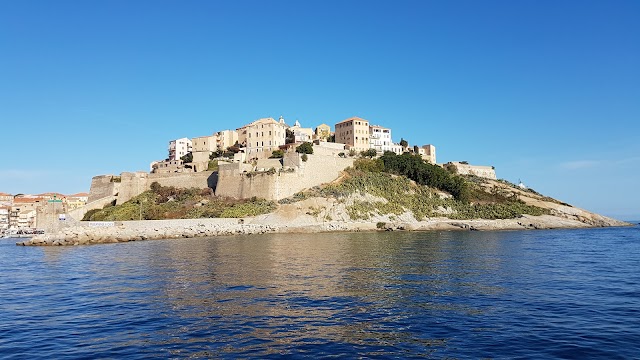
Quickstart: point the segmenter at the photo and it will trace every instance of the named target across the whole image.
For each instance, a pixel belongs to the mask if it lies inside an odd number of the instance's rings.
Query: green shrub
[[[304,142],[296,148],[296,152],[298,153],[307,154],[313,154],[313,147],[312,143],[308,142]]]

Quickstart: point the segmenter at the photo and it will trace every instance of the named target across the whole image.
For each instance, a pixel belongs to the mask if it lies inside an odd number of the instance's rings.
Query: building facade
[[[370,144],[370,148],[374,149],[379,153],[377,154],[382,154],[386,151],[392,151],[393,142],[391,136],[391,129],[376,125],[370,125],[369,128]]]
[[[217,149],[224,151],[228,148],[238,143],[238,132],[235,130],[224,130],[216,133],[217,141]]]
[[[436,150],[434,145],[429,144],[427,145],[423,145],[423,146],[419,148],[419,155],[426,161],[432,164],[436,164]]]
[[[362,151],[370,149],[369,121],[358,117],[353,117],[348,119],[347,119],[340,122],[335,125],[335,142],[348,145],[348,147],[357,151]]]
[[[311,142],[313,139],[314,133],[312,128],[303,128],[300,123],[296,120],[293,126],[292,126],[288,129],[293,132],[295,141],[296,143],[303,142]]]
[[[238,142],[244,146],[245,153],[248,160],[256,159],[269,158],[274,150],[277,150],[280,146],[285,144],[286,136],[286,125],[281,117],[279,122],[272,118],[263,118],[237,129],[238,135]]]
[[[324,140],[328,139],[331,135],[331,129],[329,125],[323,123],[315,128],[314,135],[314,140]]]
[[[168,151],[169,154],[168,159],[171,160],[179,160],[183,156],[192,151],[192,141],[186,137],[184,138],[177,139],[169,142]]]
[[[192,139],[192,153],[193,157],[192,164],[194,171],[207,171],[210,158],[210,155],[217,151],[217,135],[215,134],[213,135],[198,137]]]

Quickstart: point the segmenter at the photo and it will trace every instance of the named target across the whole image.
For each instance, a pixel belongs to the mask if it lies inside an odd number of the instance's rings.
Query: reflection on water
[[[277,357],[288,355],[394,357],[564,357],[568,354],[587,356],[626,357],[638,349],[639,329],[629,315],[639,315],[638,234],[626,229],[522,232],[435,232],[421,233],[281,234],[158,241],[68,248],[24,248],[0,244],[5,276],[0,284],[0,304],[7,316],[0,326],[0,353],[19,358],[50,356],[55,358],[180,356],[209,357]]]

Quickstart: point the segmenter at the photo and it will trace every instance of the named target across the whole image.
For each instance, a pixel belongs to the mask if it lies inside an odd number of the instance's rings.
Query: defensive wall
[[[89,197],[88,198],[88,203],[110,196],[114,196],[119,193],[120,183],[120,177],[112,175],[99,175],[92,178]]]
[[[450,162],[446,164],[445,163],[445,167],[449,166],[453,166],[458,174],[463,175],[474,175],[480,177],[496,180],[497,179],[494,167],[490,166],[485,166],[471,165],[458,162]]]
[[[124,172],[120,176],[106,175],[97,176],[92,179],[89,200],[90,203],[113,196],[115,196],[117,200],[116,204],[121,204],[149,189],[153,182],[157,182],[163,186],[173,186],[179,188],[205,188],[209,187],[215,189],[217,182],[217,173],[212,171],[205,171],[194,173],[157,173],[135,172]],[[120,182],[114,182],[115,179]]]
[[[219,168],[219,175],[218,184],[215,195],[236,198],[247,198],[256,197],[271,200],[283,199],[303,190],[336,180],[344,169],[353,165],[354,158],[345,158],[338,156],[336,152],[330,149],[324,149],[314,146],[314,154],[307,155],[307,161],[302,161],[302,155],[294,152],[286,153],[282,161],[282,167],[273,167],[264,171],[246,171],[242,169],[242,164],[235,163],[231,164],[221,164]]]

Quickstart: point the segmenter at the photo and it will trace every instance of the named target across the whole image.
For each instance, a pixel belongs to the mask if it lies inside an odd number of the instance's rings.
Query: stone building
[[[193,157],[192,164],[194,171],[204,171],[208,169],[209,159],[210,161],[210,155],[217,151],[217,135],[213,134],[208,136],[196,137],[192,139],[192,155]]]
[[[367,120],[357,117],[354,117],[347,119],[340,122],[335,125],[335,142],[345,144],[352,149],[359,151],[369,150],[370,146],[370,138],[369,123]]]
[[[238,142],[244,146],[245,153],[248,160],[265,158],[269,158],[274,150],[278,150],[280,146],[285,144],[286,136],[286,125],[282,116],[278,122],[272,118],[265,118],[257,120],[249,124],[237,129],[238,135]]]
[[[436,150],[434,145],[429,144],[427,145],[423,145],[423,146],[419,148],[419,154],[422,158],[423,159],[432,164],[436,164]]]
[[[179,160],[183,156],[192,151],[192,141],[186,137],[184,138],[177,139],[169,142],[168,151],[169,154],[168,159],[171,160]]]

